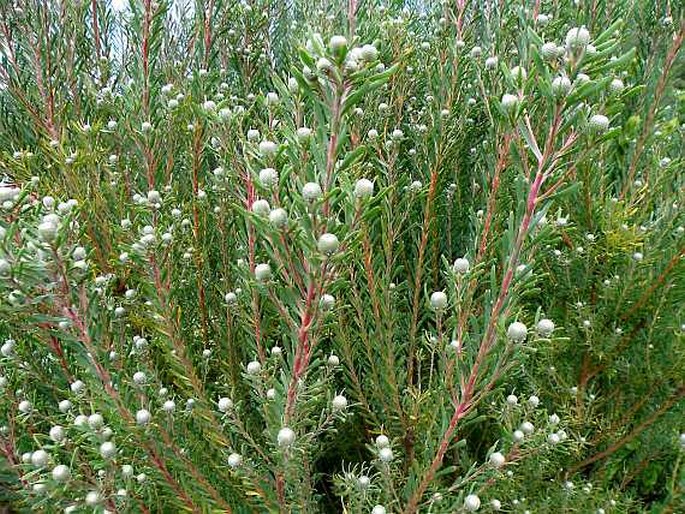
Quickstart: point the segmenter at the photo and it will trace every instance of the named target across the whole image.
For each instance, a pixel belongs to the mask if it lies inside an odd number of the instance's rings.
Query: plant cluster
[[[682,9],[663,1],[410,2],[271,0],[186,2],[135,0],[124,2],[17,2],[0,6],[0,376],[0,498],[22,512],[447,512],[675,512],[685,507],[683,460],[685,445],[685,266],[684,165],[685,91],[679,90],[685,23]]]

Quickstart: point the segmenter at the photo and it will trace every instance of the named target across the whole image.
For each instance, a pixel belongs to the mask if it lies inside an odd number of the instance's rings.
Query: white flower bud
[[[259,173],[259,180],[262,186],[268,189],[272,188],[278,184],[278,172],[273,168],[263,168]]]
[[[257,361],[253,361],[249,362],[246,368],[248,374],[252,375],[256,375],[260,373],[261,369],[261,364]]]
[[[141,371],[137,371],[139,372],[134,373],[133,378],[134,383],[138,385],[142,385],[146,383],[147,377],[145,373]]]
[[[288,427],[284,427],[279,430],[277,437],[277,442],[280,447],[289,447],[294,443],[296,436],[294,431]]]
[[[327,363],[329,367],[335,367],[339,365],[341,363],[340,362],[339,358],[335,355],[330,355],[328,359],[327,358]]]
[[[552,91],[555,96],[560,97],[566,96],[570,91],[572,87],[572,84],[569,78],[565,76],[560,76],[555,78],[552,82]]]
[[[56,425],[51,428],[49,432],[49,437],[55,442],[59,442],[63,441],[65,436],[64,434],[64,430],[62,426]]]
[[[537,325],[537,330],[540,335],[544,337],[549,337],[555,329],[555,325],[553,321],[545,318],[540,320]]]
[[[556,59],[558,55],[558,51],[557,46],[554,42],[547,42],[542,45],[540,52],[543,59],[549,61]]]
[[[113,458],[116,454],[116,447],[114,443],[110,441],[106,441],[101,444],[99,450],[102,457],[106,459]]]
[[[240,454],[236,453],[231,453],[228,458],[228,464],[231,468],[235,468],[239,467],[242,463],[242,457]]]
[[[390,442],[388,437],[382,434],[378,436],[377,436],[375,440],[375,444],[377,448],[381,449],[389,446]]]
[[[335,35],[331,37],[329,43],[329,47],[334,54],[344,50],[347,45],[347,39],[343,36],[339,35]]]
[[[94,413],[88,417],[88,424],[92,430],[98,430],[103,427],[104,421],[103,416],[98,413]]]
[[[219,399],[218,403],[218,407],[219,411],[224,413],[229,411],[233,407],[233,403],[231,399],[226,397],[223,397]]]
[[[55,481],[62,482],[69,480],[71,475],[69,467],[65,465],[58,465],[52,469],[52,476]]]
[[[276,208],[269,213],[269,219],[272,224],[276,227],[281,227],[285,226],[288,220],[288,216],[286,211],[282,208]]]
[[[89,491],[86,496],[85,498],[85,502],[87,506],[91,507],[95,507],[96,506],[100,503],[101,499],[99,493],[96,491]]]
[[[525,434],[520,430],[515,430],[513,434],[513,440],[518,443],[523,441],[525,437]]]
[[[606,131],[609,127],[609,119],[605,116],[600,114],[596,114],[591,116],[589,120],[589,126],[592,131],[598,132],[602,132]]]
[[[468,259],[464,258],[457,258],[454,262],[453,266],[453,270],[457,273],[464,274],[468,273],[470,266]]]
[[[322,194],[321,188],[319,184],[314,182],[309,182],[303,185],[302,194],[304,199],[310,202],[314,202],[320,198]]]
[[[534,426],[531,422],[525,421],[520,426],[521,431],[528,435],[532,434],[534,431]]]
[[[251,208],[252,212],[257,215],[264,217],[269,215],[271,210],[270,206],[267,200],[263,199],[259,199],[254,201]]]
[[[486,69],[490,70],[494,70],[497,68],[498,64],[498,57],[496,56],[490,56],[492,57],[488,57],[485,61],[485,65]]]
[[[149,423],[151,418],[151,413],[147,410],[145,409],[141,409],[136,412],[136,421],[138,425],[145,425]]]
[[[383,506],[379,504],[374,506],[371,512],[371,514],[386,514],[387,512],[386,508]]]
[[[259,151],[261,155],[266,156],[273,156],[277,152],[278,148],[277,143],[270,141],[266,140],[259,143]]]
[[[590,38],[590,34],[586,27],[582,26],[583,27],[576,27],[572,28],[567,32],[566,39],[566,44],[569,49],[574,50],[579,49],[583,49],[589,44]]]
[[[393,453],[390,447],[384,447],[380,449],[378,454],[379,458],[382,462],[388,463],[392,461],[394,457]]]
[[[271,269],[269,264],[265,263],[255,265],[255,277],[258,281],[263,282],[269,280],[271,277]]]
[[[338,251],[339,246],[339,242],[338,237],[331,233],[323,233],[319,238],[317,245],[318,251],[328,256],[333,254]]]
[[[471,494],[466,497],[464,503],[464,507],[466,511],[473,512],[479,510],[481,503],[480,499],[476,494]]]
[[[430,300],[430,304],[433,310],[437,311],[441,311],[445,309],[447,305],[448,301],[447,296],[443,291],[436,291],[431,294]]]
[[[539,398],[535,395],[531,395],[528,400],[528,404],[533,408],[537,408],[540,402]]]
[[[516,66],[510,69],[510,73],[513,80],[518,83],[523,82],[527,79],[527,73],[526,69],[521,66]]]
[[[354,190],[354,195],[358,198],[364,199],[372,196],[374,191],[374,184],[372,181],[365,178],[361,178],[356,182]]]
[[[333,411],[340,411],[346,409],[348,403],[346,398],[342,395],[338,395],[333,398],[332,403],[332,407]]]
[[[519,101],[518,97],[514,95],[510,94],[503,94],[501,101],[501,107],[506,111],[510,111],[514,109],[517,105]]]
[[[489,460],[490,465],[496,468],[499,468],[503,466],[506,460],[505,456],[500,452],[496,452],[492,454],[491,453]]]
[[[175,402],[172,400],[168,400],[163,403],[162,408],[165,412],[170,413],[174,411],[175,409]]]
[[[40,449],[32,453],[31,458],[31,464],[37,467],[43,467],[47,465],[49,458],[49,454],[44,450]]]
[[[507,337],[511,340],[515,342],[521,342],[525,340],[527,336],[527,327],[522,323],[517,321],[510,324],[507,331]]]
[[[550,444],[555,445],[559,444],[561,440],[560,436],[556,433],[552,433],[550,434],[549,434],[547,439]]]

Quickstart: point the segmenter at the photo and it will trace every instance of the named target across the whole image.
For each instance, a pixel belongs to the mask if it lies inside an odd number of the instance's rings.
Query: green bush
[[[312,1],[2,2],[0,13],[0,306],[0,499],[20,512],[474,512],[683,512],[685,425],[685,215],[683,48],[685,17],[678,2],[605,0],[565,2]]]

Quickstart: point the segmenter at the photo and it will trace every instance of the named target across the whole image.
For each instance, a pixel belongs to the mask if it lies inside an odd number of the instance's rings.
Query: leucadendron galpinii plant
[[[142,2],[18,2],[0,7],[0,343],[0,500],[23,512],[275,512],[444,513],[486,511],[527,512],[674,512],[683,506],[684,315],[683,142],[683,12],[658,2],[341,2]]]

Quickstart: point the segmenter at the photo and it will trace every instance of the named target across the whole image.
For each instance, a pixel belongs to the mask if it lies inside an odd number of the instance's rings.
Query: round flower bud
[[[19,403],[18,408],[19,411],[24,414],[29,414],[33,409],[32,403],[26,400],[24,400]]]
[[[329,367],[335,367],[339,365],[341,363],[340,362],[339,358],[335,355],[330,355],[328,359],[327,358],[327,363]]]
[[[288,427],[284,427],[279,430],[277,437],[277,442],[280,447],[289,447],[294,443],[296,436],[294,431]]]
[[[267,105],[271,105],[269,106],[275,105],[279,102],[279,98],[277,93],[273,92],[268,92],[266,96],[266,101]]]
[[[609,91],[613,94],[617,94],[621,92],[624,88],[624,84],[622,80],[618,79],[613,79],[609,86]]]
[[[57,465],[52,471],[52,476],[55,481],[62,482],[69,480],[71,475],[69,467],[65,465]]]
[[[47,465],[49,458],[49,454],[44,450],[40,449],[32,453],[31,458],[31,464],[37,467],[43,467]]]
[[[333,398],[332,403],[332,409],[335,411],[340,411],[346,409],[348,403],[346,398],[342,395],[338,395]]]
[[[384,447],[379,450],[378,456],[379,454],[379,459],[383,462],[388,463],[392,461],[394,457],[392,450],[388,447]]]
[[[242,463],[242,457],[240,454],[236,453],[231,453],[227,459],[228,463],[228,464],[231,468],[235,468],[239,467]]]
[[[583,49],[589,44],[590,38],[590,34],[586,27],[582,26],[583,27],[576,27],[572,28],[567,32],[566,39],[566,44],[569,49],[574,50],[579,49]]]
[[[317,245],[318,250],[322,253],[329,256],[333,254],[337,251],[339,247],[339,243],[338,238],[334,234],[328,233],[323,233],[319,238]]]
[[[489,460],[490,465],[496,468],[499,468],[503,466],[506,460],[504,455],[500,452],[496,452],[492,454],[491,453]]]
[[[382,448],[388,447],[390,444],[389,438],[387,436],[380,434],[382,435],[377,436],[375,440],[375,444],[377,448],[381,449]]]
[[[513,440],[516,442],[521,442],[524,440],[525,436],[525,434],[520,430],[516,430],[513,434]]]
[[[76,381],[71,384],[70,383],[70,388],[73,393],[76,394],[81,393],[85,388],[85,384],[80,380],[76,380]]]
[[[254,129],[249,129],[247,132],[247,137],[248,141],[255,141],[260,137],[260,133],[258,130]]]
[[[261,364],[257,361],[253,361],[249,362],[246,368],[248,374],[252,375],[256,375],[260,373],[261,369]]]
[[[512,394],[511,394],[507,396],[506,401],[508,405],[512,406],[516,406],[518,403],[518,398],[516,395]]]
[[[233,406],[233,403],[231,399],[226,397],[223,397],[219,399],[218,403],[218,407],[219,411],[224,413],[229,411]]]
[[[266,391],[266,395],[267,399],[272,400],[274,400],[276,397],[276,390],[273,388],[271,388]]]
[[[287,212],[282,208],[276,208],[269,213],[269,222],[276,227],[281,227],[285,226],[288,220]]]
[[[370,129],[367,134],[367,137],[371,140],[373,141],[374,140],[378,137],[378,131],[375,129]]]
[[[347,45],[347,39],[343,36],[339,35],[335,35],[331,37],[329,43],[329,47],[334,54],[339,52],[345,49]]]
[[[85,502],[87,506],[91,507],[95,507],[96,506],[100,503],[101,499],[99,493],[96,491],[89,491],[86,496],[85,498]]]
[[[211,113],[215,112],[217,107],[215,102],[210,100],[208,100],[203,103],[203,109],[208,112],[212,112]]]
[[[133,378],[134,383],[138,385],[142,385],[146,383],[147,377],[145,373],[141,371],[137,371],[139,372],[134,373]]]
[[[511,68],[510,72],[512,79],[516,82],[524,82],[527,78],[527,71],[521,66],[516,66],[512,68]]]
[[[273,168],[263,168],[259,173],[259,180],[263,187],[270,189],[278,184],[278,172]]]
[[[498,499],[494,499],[492,500],[491,500],[490,504],[493,510],[497,511],[501,510],[502,505],[500,501]]]
[[[357,180],[354,190],[354,195],[358,198],[364,199],[372,196],[374,191],[374,184],[372,181],[365,178]]]
[[[145,409],[141,409],[136,412],[136,421],[138,425],[145,425],[149,423],[151,418],[151,414],[149,411]]]
[[[100,455],[104,458],[108,459],[114,457],[116,454],[116,447],[114,443],[110,441],[106,441],[101,444],[99,449]]]
[[[49,242],[53,241],[57,235],[58,225],[50,221],[46,221],[38,224],[38,232],[40,236],[44,241]]]
[[[430,304],[433,310],[440,311],[445,309],[448,301],[447,296],[443,291],[436,291],[431,294],[430,300]]]
[[[271,269],[268,263],[262,263],[255,266],[255,276],[258,281],[263,282],[269,280],[271,277]]]
[[[565,76],[560,76],[555,78],[552,82],[552,91],[555,96],[560,97],[566,96],[570,91],[572,87],[572,84],[569,78]]]
[[[510,324],[507,331],[507,337],[511,340],[515,342],[521,342],[525,340],[527,336],[527,327],[522,323],[517,321]]]
[[[88,417],[88,424],[92,430],[98,430],[103,427],[104,421],[103,416],[98,413],[94,413]]]
[[[466,511],[473,512],[479,510],[481,503],[480,499],[476,494],[471,494],[466,497],[464,503],[464,507]]]
[[[258,200],[254,201],[251,208],[252,212],[259,216],[268,216],[271,210],[268,201],[263,199]]]
[[[386,514],[387,512],[386,508],[383,506],[379,504],[374,506],[371,512],[371,514]]]
[[[306,127],[299,127],[296,132],[297,138],[301,141],[305,141],[309,139],[311,137],[312,131],[310,128]]]
[[[547,439],[550,444],[554,445],[559,444],[561,440],[560,436],[556,433],[552,433],[550,434],[549,434]]]
[[[550,424],[552,425],[556,425],[560,423],[560,419],[558,415],[556,414],[551,414],[548,419]]]
[[[132,466],[128,464],[124,464],[121,469],[122,475],[125,479],[131,478],[133,475],[133,471],[134,471]]]
[[[175,408],[175,402],[172,400],[168,400],[164,402],[162,406],[162,410],[168,413],[174,412]]]
[[[453,266],[453,270],[457,273],[461,274],[465,274],[470,270],[470,264],[467,258],[457,258],[454,262]]]
[[[378,50],[374,46],[369,44],[364,44],[361,49],[361,58],[366,61],[375,61],[378,57]]]
[[[492,57],[488,57],[485,61],[485,65],[486,69],[490,70],[494,70],[497,68],[498,62],[498,57],[496,56],[490,56]]]
[[[320,306],[323,311],[328,311],[332,309],[335,305],[335,297],[329,294],[325,294],[321,296],[320,302]]]
[[[606,131],[609,127],[609,119],[605,116],[600,114],[596,114],[591,116],[589,120],[589,126],[592,131],[598,132],[602,132]]]
[[[322,194],[322,190],[319,184],[314,182],[308,182],[303,186],[302,193],[304,199],[310,202],[314,202],[320,198]]]
[[[528,404],[533,408],[537,408],[540,402],[539,398],[535,395],[531,395],[528,400]]]
[[[534,431],[534,425],[528,421],[524,421],[521,425],[520,428],[524,433],[525,434],[529,435],[533,433]]]
[[[517,105],[519,101],[518,97],[514,95],[510,94],[503,94],[501,101],[501,107],[506,111],[512,111]]]
[[[547,42],[542,45],[540,52],[543,59],[549,61],[556,59],[558,55],[558,51],[557,46],[554,42]]]
[[[64,430],[62,426],[56,425],[51,428],[49,432],[49,438],[55,442],[60,442],[64,439],[65,435],[64,434]]]
[[[549,337],[555,329],[555,325],[553,321],[545,318],[540,320],[537,325],[537,330],[540,335],[544,337]]]
[[[358,484],[361,489],[366,489],[370,486],[371,481],[369,477],[365,475],[361,475],[357,480]]]
[[[266,156],[272,156],[276,153],[278,149],[278,145],[274,142],[266,140],[259,143],[259,151],[261,155]]]

